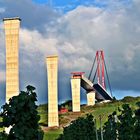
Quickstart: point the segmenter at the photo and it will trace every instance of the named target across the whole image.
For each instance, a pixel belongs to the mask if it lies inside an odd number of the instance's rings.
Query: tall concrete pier
[[[3,19],[4,23],[5,34],[6,48],[6,102],[8,102],[9,98],[10,98],[19,94],[19,56],[18,52],[19,48],[19,35],[20,21],[21,21],[19,17],[14,17],[16,18],[5,18]]]
[[[55,126],[59,126],[58,111],[58,56],[50,56],[46,58],[47,71],[48,79],[48,126],[51,127]]]
[[[81,80],[81,75],[82,77],[81,73],[77,72],[73,72],[75,73],[72,73],[71,82],[72,97],[72,111],[75,112],[80,112],[80,94]]]

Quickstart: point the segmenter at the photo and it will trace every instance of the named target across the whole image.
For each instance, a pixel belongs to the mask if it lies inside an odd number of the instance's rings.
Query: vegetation
[[[38,120],[39,122],[40,116],[38,115],[37,108],[37,107],[35,103],[37,101],[37,97],[35,91],[34,93],[35,88],[31,86],[27,86],[27,91],[25,92],[23,91],[17,96],[12,97],[9,101],[9,103],[7,103],[2,107],[3,111],[0,115],[2,117],[2,121],[0,124],[1,127],[11,127],[10,131],[8,135],[6,135],[4,131],[2,132],[1,133],[0,138],[3,140],[42,140],[43,138],[43,132],[39,127]]]
[[[138,109],[138,106],[136,106],[136,103],[140,101],[140,97],[131,97],[131,101],[126,99],[130,98],[129,97],[125,97],[121,100],[117,100],[109,103],[100,104],[98,103],[94,106],[90,106],[82,105],[81,107],[81,111],[80,113],[76,113],[70,112],[63,114],[59,114],[59,118],[60,128],[57,129],[59,130],[47,130],[43,129],[45,133],[44,140],[54,140],[59,136],[57,135],[62,134],[62,128],[69,125],[71,122],[71,121],[75,120],[79,117],[86,117],[87,113],[89,113],[93,115],[96,120],[97,129],[99,130],[100,126],[100,116],[102,116],[102,124],[103,124],[108,121],[108,116],[112,114],[115,110],[118,115],[119,115],[122,113],[118,111],[118,107],[120,109],[122,109],[122,105],[125,103],[130,105],[133,111]],[[40,122],[43,122],[39,124],[43,126],[47,126],[47,121],[44,120],[47,120],[47,106],[41,109],[39,105],[39,113],[41,117]],[[99,133],[100,135],[100,130]]]
[[[63,135],[62,133],[58,139],[59,140],[86,140],[88,138],[90,140],[95,139],[95,135],[96,137],[95,133],[96,133],[95,129],[95,125],[93,120],[93,116],[91,115],[87,115],[87,117],[86,118],[80,117],[76,120],[72,122],[71,121],[71,125],[67,127],[64,128]]]
[[[48,104],[42,104],[44,105],[39,105],[37,111],[38,109],[39,116],[40,114],[40,119],[39,124],[42,126],[47,126],[48,124]]]
[[[132,109],[133,110],[137,109],[136,102],[140,101],[140,97],[131,97],[127,96],[129,97],[124,97],[122,100],[110,102],[111,103],[106,103],[100,104],[102,103],[97,103],[97,104],[93,106],[89,106],[83,105],[81,107],[81,112],[79,113],[74,113],[70,111],[67,113],[63,114],[59,114],[59,118],[60,126],[61,127],[67,126],[72,121],[80,117],[86,116],[87,113],[91,113],[95,118],[97,122],[97,126],[99,129],[100,123],[100,122],[99,116],[102,116],[102,121],[104,124],[107,120],[109,115],[113,112],[118,110],[118,107],[121,108],[121,106],[125,103],[131,104],[130,105]],[[48,115],[47,108],[47,104],[43,104],[45,105],[39,105],[38,110],[39,114],[41,118],[39,122],[41,126],[47,126]],[[131,98],[131,101],[126,99]]]
[[[140,138],[139,134],[140,130],[140,119],[139,121],[140,115],[140,102],[137,103],[137,104],[139,108],[137,110],[133,111],[129,105],[130,104],[126,104],[122,105],[122,109],[118,109],[118,110],[120,113],[118,116],[115,110],[112,114],[108,116],[108,120],[104,125],[102,129],[102,125],[100,125],[101,127],[97,130],[96,126],[96,122],[92,115],[91,114],[86,116],[86,118],[82,117],[80,117],[76,120],[73,121],[69,126],[65,127],[63,132],[58,139],[59,140],[98,140],[117,140],[115,139],[122,140],[139,140]],[[100,118],[100,124],[101,122],[101,116]]]
[[[138,115],[140,111],[138,111],[138,104],[136,107],[136,102],[138,102],[140,101],[140,97],[131,97],[127,96],[129,97],[124,97],[123,99],[118,101],[117,100],[113,100],[115,101],[109,103],[99,104],[98,103],[94,106],[90,106],[82,105],[81,108],[81,112],[79,113],[74,113],[70,111],[70,112],[62,114],[59,114],[59,119],[60,127],[54,130],[46,130],[48,121],[48,114],[47,109],[48,111],[48,106],[47,104],[39,105],[37,109],[40,116],[39,125],[43,128],[44,134],[44,139],[42,140],[54,140],[58,138],[61,133],[62,135],[63,131],[63,127],[64,127],[68,126],[71,122],[75,120],[79,117],[86,118],[87,114],[88,113],[89,113],[93,116],[96,121],[96,124],[98,131],[97,135],[98,133],[99,140],[100,140],[101,131],[100,130],[100,115],[101,117],[102,125],[103,125],[102,129],[104,133],[103,132],[104,140],[106,136],[107,138],[108,136],[108,140],[113,140],[109,138],[113,138],[113,135],[115,138],[115,134],[117,134],[114,127],[114,131],[104,131],[108,128],[113,129],[111,128],[112,125],[117,127],[116,121],[116,117],[114,118],[113,116],[119,116],[122,112],[120,111],[123,110],[122,106],[125,102],[125,104],[129,104],[132,110],[134,116],[134,113],[137,118],[135,122],[136,123],[136,127],[134,131],[135,135],[139,134],[140,126],[140,116]],[[2,136],[3,139],[2,140],[6,140],[3,138],[4,136],[7,137],[7,135],[5,136],[5,133],[1,133],[0,136],[0,140]],[[65,103],[61,105],[65,107],[68,105],[71,105],[68,103],[67,105],[67,100],[66,103]],[[114,110],[116,113],[116,115],[115,114],[115,113],[113,114]],[[2,131],[4,130],[2,129],[1,129]],[[119,111],[118,109],[119,107]],[[105,126],[104,124],[105,122]],[[111,127],[110,125],[111,123]],[[106,126],[107,128],[105,128]]]
[[[59,137],[60,133],[61,135],[63,131],[60,129],[56,129],[58,130],[51,130],[47,131],[44,135],[44,139],[42,140],[55,140]]]

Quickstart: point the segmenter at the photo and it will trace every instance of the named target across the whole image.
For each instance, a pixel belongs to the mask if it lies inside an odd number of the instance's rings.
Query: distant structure
[[[20,23],[21,19],[19,17],[16,17],[12,18],[5,18],[3,19],[4,23],[5,34],[6,48],[6,102],[8,102],[9,98],[10,98],[19,94],[19,56],[18,52],[19,48],[19,33]]]
[[[46,58],[47,71],[48,79],[48,126],[51,127],[55,126],[59,126],[58,111],[58,56],[50,56]]]

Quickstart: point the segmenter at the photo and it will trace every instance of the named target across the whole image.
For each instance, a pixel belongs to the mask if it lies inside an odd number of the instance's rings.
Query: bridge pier
[[[72,77],[71,79],[71,83],[72,97],[72,111],[75,112],[80,112],[80,90],[81,82],[81,78],[77,77]]]
[[[92,106],[95,105],[95,91],[90,91],[88,92],[87,93],[87,104],[88,106]]]
[[[46,58],[47,71],[48,83],[48,126],[51,127],[55,126],[59,126],[58,110],[58,56],[50,56]]]

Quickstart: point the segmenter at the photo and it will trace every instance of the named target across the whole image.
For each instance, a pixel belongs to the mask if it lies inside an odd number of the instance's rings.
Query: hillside
[[[102,119],[103,124],[106,120],[107,122],[108,115],[112,113],[114,111],[118,111],[118,107],[120,107],[121,109],[122,104],[129,103],[132,109],[136,109],[136,102],[140,101],[140,97],[125,97],[121,100],[120,100],[108,103],[97,103],[95,106],[91,106],[81,105],[81,112],[79,113],[75,113],[71,112],[71,111],[64,114],[59,114],[59,119],[60,127],[58,128],[48,129],[47,126],[47,105],[40,105],[38,108],[39,113],[41,117],[40,124],[45,132],[45,136],[44,140],[50,139],[52,140],[56,138],[61,132],[62,134],[63,127],[64,127],[70,124],[71,121],[74,120],[79,117],[83,116],[83,117],[87,115],[85,114],[92,113],[95,118],[97,122],[97,127],[99,127],[99,117],[101,114],[102,118]]]
[[[63,127],[64,127],[70,124],[70,122],[74,120],[79,117],[83,116],[83,117],[87,115],[85,114],[92,113],[95,118],[97,123],[97,127],[99,127],[99,117],[101,114],[102,118],[102,122],[103,124],[106,120],[107,122],[108,115],[112,113],[114,111],[118,111],[118,107],[121,108],[122,104],[130,104],[130,105],[132,109],[137,109],[136,102],[140,101],[140,97],[125,97],[121,100],[120,100],[108,103],[98,103],[94,106],[91,106],[81,105],[81,112],[77,113],[75,113],[71,112],[71,111],[64,114],[59,114],[59,119],[60,127],[58,128],[48,128],[47,126],[47,122],[48,116],[47,111],[48,109],[47,104],[39,105],[38,110],[39,113],[41,117],[40,121],[40,125],[44,131],[45,132],[44,139],[45,140],[55,140],[63,131]],[[0,130],[1,132],[2,130],[2,129]]]

